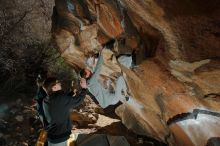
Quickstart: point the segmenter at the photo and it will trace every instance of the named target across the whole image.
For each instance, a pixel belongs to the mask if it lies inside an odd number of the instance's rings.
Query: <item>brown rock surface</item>
[[[54,9],[53,32],[55,40],[64,59],[73,67],[82,68],[86,67],[85,61],[87,57],[100,51],[103,45],[113,39],[115,39],[114,49],[112,50],[115,54],[110,51],[105,58],[101,74],[114,80],[113,74],[122,71],[127,83],[129,89],[129,93],[141,106],[133,106],[126,102],[116,109],[117,113],[126,127],[139,134],[149,136],[161,141],[170,145],[195,146],[199,146],[206,145],[212,137],[220,137],[220,131],[217,127],[220,123],[220,100],[219,96],[220,92],[220,74],[219,69],[220,63],[219,59],[220,55],[220,1],[216,0],[208,2],[201,0],[188,1],[138,0],[116,0],[112,1],[102,0],[85,0],[80,2],[73,0],[71,2],[75,9],[73,10],[68,9],[68,1],[56,0],[56,8]],[[139,65],[132,70],[118,64],[114,55],[118,55],[133,51],[136,56],[134,61]]]

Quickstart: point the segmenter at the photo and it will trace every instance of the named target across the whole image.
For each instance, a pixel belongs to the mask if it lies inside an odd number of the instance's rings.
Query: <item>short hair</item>
[[[80,70],[79,74],[81,78],[86,78],[86,74],[85,69],[81,69],[83,70]]]
[[[112,40],[111,40],[105,44],[105,47],[109,49],[113,49],[115,41],[113,38]]]
[[[44,82],[43,86],[46,90],[48,94],[51,94],[52,92],[52,88],[55,84],[56,85],[57,78],[55,77],[50,77],[46,78],[46,80]]]

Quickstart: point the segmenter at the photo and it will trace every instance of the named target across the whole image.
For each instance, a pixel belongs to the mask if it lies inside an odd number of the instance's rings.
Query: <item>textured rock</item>
[[[19,122],[22,122],[24,120],[23,116],[19,115],[14,118]]]
[[[98,33],[98,26],[96,25],[89,25],[91,26],[87,26],[80,34],[80,47],[85,49],[85,54],[89,54],[89,52],[96,52],[100,51],[101,47],[102,48],[100,43],[99,43],[97,39]]]
[[[115,110],[126,127],[139,134],[149,136],[170,145],[196,146],[201,145],[205,145],[210,141],[212,137],[219,137],[220,130],[215,126],[219,125],[220,103],[219,99],[220,88],[219,81],[220,77],[219,68],[220,63],[219,59],[220,55],[219,47],[220,37],[220,19],[219,15],[220,9],[220,2],[216,0],[208,3],[203,0],[185,1],[139,0],[116,0],[112,1],[102,0],[97,0],[71,1],[71,3],[61,0],[56,0],[56,8],[54,9],[53,30],[53,35],[61,53],[65,60],[75,68],[83,68],[87,66],[85,63],[87,58],[100,51],[104,45],[114,39],[112,51],[106,52],[100,78],[115,80],[115,76],[121,72],[126,79],[127,85],[129,89],[128,93],[133,97],[132,101],[136,104],[131,104],[129,100],[125,102]],[[118,64],[115,56],[128,53],[133,52],[134,61],[138,66],[132,70]]]
[[[12,41],[14,42],[12,43],[28,44],[39,41],[43,42],[48,41],[51,37],[50,31],[51,25],[51,21],[52,9],[54,5],[54,2],[49,0],[44,0],[38,1],[34,0],[26,1],[19,0],[17,1],[1,1],[0,4],[0,12],[1,18],[0,23],[1,27],[0,32],[1,39],[8,39]],[[6,31],[5,35],[4,31]]]

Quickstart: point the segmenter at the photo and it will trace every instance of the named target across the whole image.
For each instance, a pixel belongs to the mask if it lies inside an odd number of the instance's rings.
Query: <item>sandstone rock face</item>
[[[105,63],[102,68],[102,76],[115,80],[115,74],[121,72],[126,79],[129,93],[137,104],[132,104],[125,102],[116,109],[116,113],[120,116],[123,123],[130,129],[139,134],[152,137],[169,145],[188,146],[197,146],[208,145],[214,141],[218,143],[215,138],[220,136],[220,129],[218,128],[220,124],[220,66],[220,43],[220,1],[214,0],[208,3],[203,0],[185,1],[177,1],[169,0],[165,1],[159,0],[84,0],[80,1],[74,0],[55,0],[56,6],[53,13],[53,35],[56,42],[62,55],[69,64],[76,68],[83,68],[87,66],[85,62],[88,57],[100,52],[102,50],[102,46],[114,39],[112,50],[108,53],[104,59]],[[135,56],[133,61],[139,66],[133,69],[129,69],[124,66],[119,64],[114,58],[121,54],[131,53]]]

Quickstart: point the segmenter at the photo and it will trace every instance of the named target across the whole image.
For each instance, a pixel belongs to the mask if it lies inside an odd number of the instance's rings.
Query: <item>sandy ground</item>
[[[33,104],[32,99],[19,98],[12,101],[2,101],[0,104],[0,146],[34,146],[38,137],[40,129],[42,129],[42,126],[38,118],[37,113]],[[115,115],[114,110],[115,107],[111,107],[102,111],[102,114],[98,113],[98,118],[95,124],[89,124],[81,126],[77,126],[77,127],[73,125],[73,129],[72,132],[74,133],[93,134],[91,133],[100,134],[105,134],[117,136],[125,136],[131,146],[151,146],[150,142],[143,144],[138,143],[137,135],[128,130],[121,122],[119,118]],[[88,110],[88,107],[95,107],[97,106],[87,104],[95,104],[93,103],[84,103],[84,107],[81,107],[80,110],[84,109]]]

